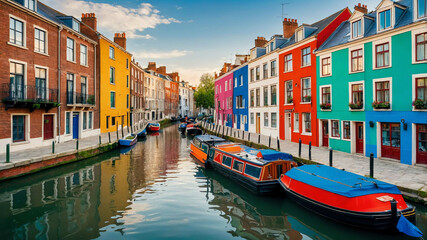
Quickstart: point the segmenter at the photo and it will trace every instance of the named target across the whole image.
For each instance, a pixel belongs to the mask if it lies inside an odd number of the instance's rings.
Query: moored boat
[[[345,224],[368,229],[383,230],[390,230],[396,229],[397,220],[403,215],[411,222],[415,222],[415,208],[405,202],[400,192],[395,185],[390,184],[327,166],[321,165],[305,165],[300,167],[294,168],[281,176],[279,182],[289,197],[304,207],[320,215]]]
[[[188,135],[201,135],[203,133],[201,128],[195,124],[188,124],[186,127],[186,131]]]
[[[132,134],[127,136],[123,139],[119,139],[119,145],[122,146],[128,147],[134,145],[137,141],[137,136],[138,135]]]
[[[211,164],[213,168],[222,174],[229,177],[242,185],[251,191],[259,195],[271,195],[281,192],[278,179],[281,175],[297,165],[297,164],[293,159],[292,155],[274,150],[259,150],[248,147],[244,145],[232,143],[234,144],[223,144],[210,149],[208,161]]]
[[[198,135],[200,136],[195,136],[190,146],[191,152],[190,154],[196,158],[199,164],[203,166],[204,167],[210,167],[210,166],[207,161],[209,152],[211,148],[220,145],[218,144],[223,144],[228,141],[224,139],[213,135]]]
[[[187,124],[188,123],[184,122],[180,124],[178,128],[179,131],[183,134],[184,134],[186,130]]]
[[[146,137],[147,133],[147,129],[146,128],[144,129],[137,134],[137,137],[142,138]]]
[[[147,127],[147,131],[152,132],[156,132],[160,130],[160,124],[158,123],[148,123]]]

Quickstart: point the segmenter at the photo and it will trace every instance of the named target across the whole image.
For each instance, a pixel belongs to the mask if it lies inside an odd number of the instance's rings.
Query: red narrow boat
[[[397,187],[394,185],[383,182],[327,166],[321,165],[306,165],[294,168],[289,171],[280,177],[279,182],[284,189],[287,195],[301,205],[323,216],[342,223],[368,229],[383,230],[396,229],[397,221],[402,214],[411,222],[415,222],[415,207],[406,203]]]
[[[152,132],[156,132],[160,130],[160,124],[158,123],[148,123],[147,127],[147,131]]]

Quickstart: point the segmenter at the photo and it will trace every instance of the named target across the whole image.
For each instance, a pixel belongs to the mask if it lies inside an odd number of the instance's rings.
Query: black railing
[[[1,84],[1,99],[5,102],[18,102],[41,103],[58,103],[58,93],[57,89],[51,89],[43,87],[39,87],[27,85],[12,84],[8,83]]]
[[[68,105],[80,104],[83,105],[95,105],[95,97],[96,96],[83,93],[73,92],[67,92],[66,100]]]

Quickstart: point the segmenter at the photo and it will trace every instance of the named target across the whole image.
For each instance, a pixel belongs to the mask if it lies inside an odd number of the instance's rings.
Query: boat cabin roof
[[[228,141],[224,139],[213,135],[199,135],[195,137],[197,139],[202,142],[208,143],[212,144],[218,142],[223,142]]]

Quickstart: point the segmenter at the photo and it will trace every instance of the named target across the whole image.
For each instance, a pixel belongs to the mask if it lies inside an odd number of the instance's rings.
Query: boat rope
[[[358,183],[354,184],[353,186],[337,181],[331,179],[318,175],[314,174],[316,173],[311,173],[300,169],[298,168],[294,168],[307,174],[308,174],[324,179],[330,181],[343,185],[347,186],[351,188],[355,188],[355,186],[354,185],[360,185],[360,189],[362,187],[361,183]]]
[[[360,178],[359,179],[364,181],[367,182],[374,184],[376,188],[379,188],[377,183],[374,181],[369,181],[368,179]]]

